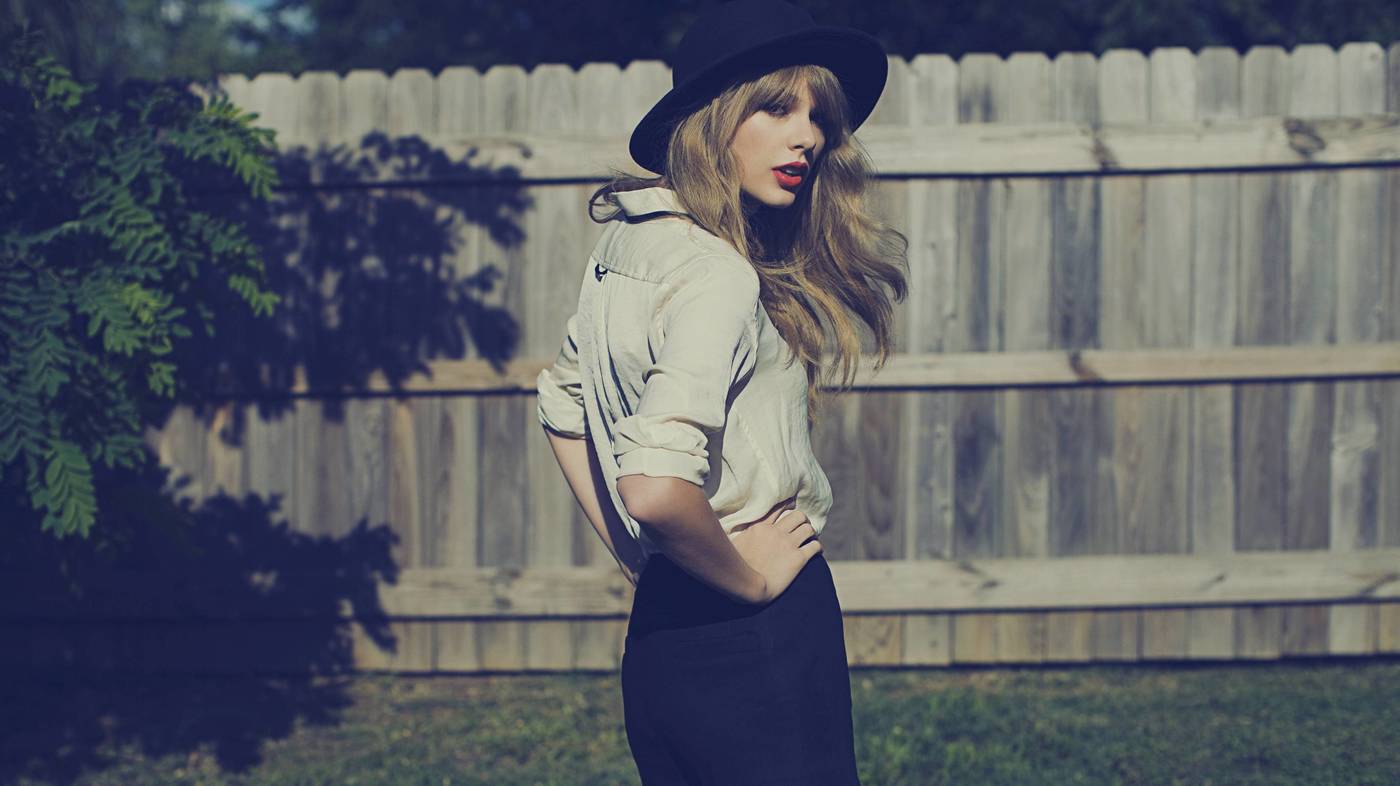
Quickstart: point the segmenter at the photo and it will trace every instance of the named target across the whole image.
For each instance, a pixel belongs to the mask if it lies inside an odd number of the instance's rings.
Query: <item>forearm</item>
[[[582,510],[628,580],[635,585],[644,560],[644,555],[639,545],[631,536],[618,516],[610,498],[606,496],[606,487],[597,460],[586,439],[564,437],[548,429],[544,429],[562,472]]]
[[[629,475],[618,479],[619,493],[632,514],[633,499],[648,499],[648,504],[636,506],[641,516],[633,515],[647,530],[648,536],[670,559],[693,576],[740,602],[755,602],[764,593],[765,579],[745,561],[723,529],[708,499],[700,487],[682,478]],[[624,487],[635,493],[623,492]]]

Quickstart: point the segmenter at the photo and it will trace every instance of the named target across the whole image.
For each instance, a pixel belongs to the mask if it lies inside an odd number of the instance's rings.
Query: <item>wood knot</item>
[[[1099,129],[1091,129],[1091,152],[1101,171],[1109,171],[1121,169],[1121,164],[1117,160],[1111,149],[1103,141]]]
[[[1326,147],[1326,143],[1318,133],[1311,123],[1298,118],[1284,118],[1284,128],[1289,146],[1302,157],[1310,159]]]
[[[1085,361],[1081,350],[1076,349],[1068,352],[1068,363],[1072,372],[1080,381],[1087,382],[1103,382],[1102,377],[1088,365]]]

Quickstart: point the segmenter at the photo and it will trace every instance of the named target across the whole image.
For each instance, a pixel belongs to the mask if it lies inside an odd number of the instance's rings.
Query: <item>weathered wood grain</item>
[[[1086,349],[1015,352],[937,352],[893,354],[880,371],[873,372],[873,358],[863,356],[852,387],[859,389],[942,389],[1035,386],[1088,386],[1186,383],[1315,380],[1394,377],[1400,374],[1400,341],[1339,344],[1143,349]],[[500,372],[485,360],[440,360],[427,363],[428,370],[393,383],[381,372],[372,373],[354,392],[365,394],[392,392],[533,392],[537,373],[554,361],[550,358],[522,358],[505,363]],[[317,386],[307,381],[300,369],[290,394],[327,394],[348,392],[329,386]],[[223,389],[212,391],[222,396],[237,396],[242,391]]]
[[[1232,174],[1210,174],[1195,177],[1192,289],[1191,346],[1201,348],[1229,347],[1236,338],[1239,267],[1239,177]],[[1190,391],[1190,541],[1193,554],[1224,555],[1234,551],[1234,525],[1236,505],[1233,388],[1227,384],[1197,386]],[[1240,110],[1240,57],[1232,48],[1212,47],[1199,52],[1197,63],[1197,116],[1201,118],[1238,117]],[[1187,654],[1189,658],[1224,659],[1234,657],[1235,610],[1225,608],[1187,610]]]
[[[1001,425],[997,417],[997,393],[971,391],[954,399],[950,407],[950,430],[954,456],[953,528],[952,555],[959,558],[996,556],[1005,553],[1005,521],[1001,513]],[[1000,316],[1003,301],[999,278],[993,274],[994,247],[1001,242],[1004,185],[988,180],[960,180],[958,197],[957,318],[950,326],[945,348],[952,351],[988,351],[1001,345]],[[994,115],[993,104],[1004,64],[994,55],[970,54],[959,60],[958,113],[959,123],[986,122]],[[953,617],[953,662],[989,662],[997,659],[997,620],[993,615],[963,614]]]
[[[1366,164],[1392,164],[1400,159],[1400,122],[1391,114],[1364,113],[1307,121],[1281,115],[1276,116],[1188,122],[1107,121],[1097,126],[1062,123],[1016,126],[969,120],[935,138],[917,130],[875,126],[855,132],[881,173],[891,178],[984,176],[1024,177],[1180,173],[1212,171],[1315,170]],[[540,134],[523,131],[427,137],[427,141],[452,161],[468,165],[447,174],[441,182],[478,186],[506,180],[592,182],[606,177],[611,169],[642,173],[627,154],[627,133]],[[369,182],[404,185],[422,182],[423,176],[404,172],[396,159],[370,163]],[[325,186],[345,185],[332,174],[311,170],[309,184]],[[298,143],[294,134],[279,134],[279,143]]]
[[[1194,191],[1189,176],[1167,175],[1146,180],[1143,279],[1136,288],[1141,298],[1137,312],[1138,340],[1146,347],[1181,346],[1190,344],[1191,288]],[[1185,389],[1155,389],[1145,397],[1143,439],[1152,446],[1152,457],[1144,462],[1144,481],[1134,492],[1144,498],[1144,508],[1155,512],[1144,518],[1152,523],[1138,531],[1138,549],[1147,553],[1183,553],[1189,551],[1189,401]],[[1196,59],[1188,49],[1170,48],[1154,50],[1149,57],[1149,120],[1167,123],[1195,120],[1197,109]],[[1141,647],[1144,658],[1171,659],[1187,656],[1187,620],[1185,610],[1154,610],[1143,612]]]
[[[1381,302],[1382,264],[1387,229],[1383,173],[1359,170],[1339,173],[1337,222],[1336,337],[1338,342],[1368,342],[1381,340],[1381,315],[1388,304]],[[1369,382],[1336,382],[1331,453],[1330,546],[1336,552],[1372,548],[1377,544],[1378,492],[1381,481],[1378,438],[1380,408],[1377,384]],[[1339,111],[1385,110],[1385,51],[1377,44],[1347,44],[1338,52]],[[1329,622],[1329,653],[1368,653],[1375,652],[1378,621],[1373,609],[1350,606],[1334,607]]]
[[[1282,282],[1287,280],[1287,261],[1290,257],[1290,205],[1287,180],[1282,175],[1252,174],[1241,176],[1240,270],[1237,343],[1247,345],[1286,344],[1288,303]],[[1278,384],[1237,387],[1235,416],[1238,436],[1236,549],[1241,550],[1275,550],[1281,548],[1285,500],[1283,480],[1287,477],[1287,388]],[[1246,116],[1275,115],[1288,109],[1288,55],[1278,47],[1262,47],[1250,50],[1242,61],[1241,84],[1242,114]],[[1242,610],[1237,616],[1237,654],[1242,657],[1278,657],[1281,644],[1281,614],[1276,608]]]
[[[1051,442],[1048,499],[1047,554],[1054,557],[1092,554],[1097,545],[1111,541],[1113,520],[1095,508],[1109,462],[1098,454],[1103,443],[1095,436],[1106,393],[1097,390],[1056,388],[1049,391]],[[1050,313],[1048,331],[1050,348],[1080,351],[1099,346],[1099,190],[1096,182],[1078,177],[1051,180],[1051,244],[1049,266]],[[1098,60],[1088,53],[1064,53],[1054,59],[1054,119],[1060,122],[1098,122]],[[1046,659],[1056,661],[1089,661],[1092,656],[1093,612],[1079,610],[1053,613],[1047,617]]]
[[[486,459],[480,463],[480,519],[481,545],[478,554],[481,566],[523,566],[528,564],[529,502],[529,470],[522,435],[538,433],[533,402],[523,397],[504,394],[479,398],[479,455]],[[482,132],[488,133],[518,133],[528,130],[528,73],[518,66],[496,65],[483,74],[481,101]],[[528,260],[527,245],[488,231],[481,238],[481,259],[500,271],[496,289],[483,302],[504,309],[518,320],[532,294],[525,291],[523,277]],[[482,622],[477,628],[481,664],[486,669],[520,669],[529,659],[527,622]],[[507,203],[520,193],[517,186],[498,185],[481,192],[482,206],[492,215],[494,205]]]
[[[1137,311],[1144,288],[1144,234],[1146,223],[1146,183],[1142,177],[1123,177],[1100,180],[1100,239],[1101,247],[1099,344],[1106,349],[1138,348],[1143,346]],[[1116,389],[1100,411],[1102,430],[1097,433],[1110,453],[1112,465],[1111,496],[1101,496],[1096,502],[1118,527],[1111,542],[1096,545],[1096,553],[1140,553],[1141,532],[1151,511],[1143,508],[1145,493],[1158,479],[1144,472],[1144,462],[1152,459],[1142,432],[1145,401],[1150,392],[1140,388]],[[1139,51],[1111,50],[1099,59],[1099,112],[1102,123],[1147,122],[1149,114],[1150,80],[1147,60]],[[1138,659],[1141,613],[1134,611],[1096,613],[1094,622],[1095,658],[1100,659]]]
[[[1390,227],[1383,265],[1384,285],[1381,293],[1385,303],[1400,303],[1400,232],[1394,228],[1400,224],[1400,170],[1392,170],[1386,173],[1386,226]],[[1380,471],[1382,479],[1393,477],[1400,471],[1400,385],[1393,380],[1378,384],[1380,408]],[[1400,484],[1381,481],[1378,502],[1378,544],[1387,547],[1400,546]],[[1391,653],[1400,652],[1400,604],[1387,604],[1378,609],[1378,651]],[[1391,45],[1387,52],[1386,110],[1393,114],[1400,113],[1400,42]],[[1400,309],[1385,309],[1382,327],[1384,340],[1393,341],[1400,337]]]
[[[993,620],[999,613],[1043,610],[1195,608],[1339,602],[1378,606],[1400,599],[1400,548],[1372,548],[1346,552],[1298,550],[1207,555],[1183,554],[1134,554],[1061,557],[904,560],[842,560],[830,564],[843,610],[850,616],[936,612],[975,613]],[[451,568],[407,568],[378,587],[382,613],[392,619],[450,618],[489,621],[572,617],[593,619],[626,617],[635,591],[614,566]],[[130,577],[115,571],[92,579],[103,595],[78,608],[60,598],[0,598],[0,621],[156,621],[246,619],[249,611],[260,610],[262,619],[372,618],[349,601],[267,610],[265,601],[221,584],[222,576],[170,575],[171,595],[156,599],[130,589]],[[324,573],[308,570],[279,572],[285,580],[311,580]]]
[[[901,352],[936,353],[945,348],[950,321],[956,317],[957,184],[950,181],[911,180],[908,184],[907,234],[909,239],[909,287],[899,344]],[[905,550],[908,559],[946,558],[951,554],[953,523],[954,459],[949,431],[951,394],[943,392],[906,392],[901,398],[905,428],[900,437],[900,490],[903,495]],[[957,64],[945,55],[922,55],[910,63],[918,88],[909,122],[915,127],[943,130],[958,122]],[[905,614],[902,659],[905,664],[945,665],[951,661],[952,616],[945,614]]]
[[[1049,348],[1051,221],[1049,184],[1042,180],[1014,179],[996,183],[1002,191],[1001,240],[992,259],[993,275],[1003,280],[1002,350],[1040,350]],[[1049,393],[1043,390],[1007,390],[999,396],[997,413],[1003,435],[1000,504],[1006,536],[1004,556],[1033,557],[1048,554],[1049,522],[1049,455],[1051,448]],[[1020,52],[1008,59],[994,95],[994,120],[1012,125],[1052,119],[1052,66],[1047,56]],[[998,660],[1012,662],[1037,662],[1045,657],[1045,614],[1007,615],[998,617]]]
[[[1299,172],[1290,176],[1290,254],[1287,283],[1288,316],[1287,335],[1291,344],[1323,344],[1334,340],[1336,211],[1337,172]],[[1304,382],[1287,387],[1285,476],[1281,480],[1284,496],[1281,544],[1284,549],[1326,548],[1330,489],[1329,448],[1331,433],[1333,385]],[[1299,46],[1289,55],[1289,116],[1307,118],[1337,115],[1338,77],[1335,51],[1324,45]],[[1285,654],[1320,654],[1326,652],[1328,610],[1322,606],[1282,609],[1280,649]]]

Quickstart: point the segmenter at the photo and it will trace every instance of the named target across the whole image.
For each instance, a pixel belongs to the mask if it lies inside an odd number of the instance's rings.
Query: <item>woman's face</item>
[[[771,105],[753,113],[738,128],[730,147],[739,165],[741,191],[746,196],[764,205],[775,208],[786,208],[794,202],[800,189],[807,187],[814,164],[825,140],[820,122],[821,116],[814,113],[810,92],[804,81],[798,85],[796,100],[788,107]],[[800,167],[791,176],[779,170],[790,164]]]

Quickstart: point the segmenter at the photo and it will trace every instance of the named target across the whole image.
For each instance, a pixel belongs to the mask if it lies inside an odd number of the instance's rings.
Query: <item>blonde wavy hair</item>
[[[851,388],[863,346],[857,319],[868,328],[876,352],[875,369],[881,368],[893,350],[891,296],[901,302],[907,294],[907,237],[872,216],[865,199],[873,168],[867,153],[849,130],[847,104],[841,85],[830,70],[814,64],[789,66],[728,87],[708,103],[677,122],[670,135],[665,174],[647,179],[615,170],[611,179],[589,197],[590,218],[599,224],[623,218],[614,193],[658,186],[673,189],[689,220],[731,244],[753,264],[760,280],[760,298],[769,317],[792,351],[788,363],[801,359],[808,377],[808,428],[814,428],[824,402],[822,386],[833,386],[836,367],[841,369],[840,391]],[[804,79],[812,95],[815,115],[826,139],[812,167],[809,183],[787,209],[753,210],[742,202],[738,161],[729,147],[740,125],[756,111],[793,106]],[[829,327],[833,359],[823,379],[823,350],[828,337],[824,324]],[[611,213],[597,214],[605,204],[615,208]]]

